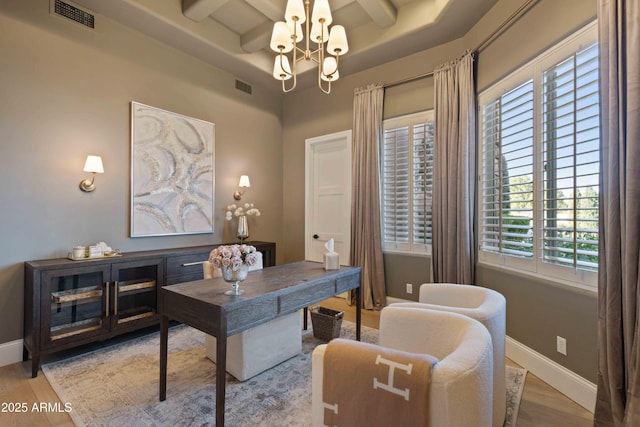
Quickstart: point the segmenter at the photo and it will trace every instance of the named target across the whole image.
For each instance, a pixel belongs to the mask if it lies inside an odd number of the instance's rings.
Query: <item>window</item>
[[[483,106],[482,111],[482,155],[484,160],[482,171],[482,218],[481,237],[484,250],[528,258],[533,256],[533,120],[533,82],[530,80]]]
[[[434,124],[433,111],[384,120],[384,134],[382,150],[382,208],[384,249],[389,250],[428,253],[432,237],[431,214],[434,132]]]
[[[480,261],[524,270],[589,289],[595,289],[598,258],[599,134],[599,107],[597,30],[594,23],[548,51],[480,95],[479,100],[479,117],[481,145],[479,209]]]

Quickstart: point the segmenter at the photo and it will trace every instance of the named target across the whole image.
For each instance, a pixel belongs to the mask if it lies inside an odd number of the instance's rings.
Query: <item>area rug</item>
[[[70,415],[76,426],[215,426],[215,366],[204,354],[204,333],[183,325],[171,328],[169,332],[167,398],[163,403],[158,400],[159,352],[159,334],[155,333],[43,366],[42,370],[62,402],[72,405]],[[303,333],[302,354],[244,382],[239,382],[227,374],[227,390],[225,424],[231,426],[253,426],[294,427],[311,425],[311,360],[313,348],[321,343],[310,330]],[[508,406],[506,426],[514,426],[524,382],[523,370],[507,367],[508,389]],[[378,330],[362,326],[362,340],[368,342],[377,343]],[[354,323],[343,321],[341,337],[355,338]]]

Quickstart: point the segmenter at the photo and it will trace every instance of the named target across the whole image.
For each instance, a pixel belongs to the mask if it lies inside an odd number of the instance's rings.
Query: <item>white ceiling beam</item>
[[[273,28],[273,24],[271,21],[268,21],[240,36],[240,40],[241,46],[244,51],[250,53],[258,52],[260,50],[269,46],[271,36]]]
[[[258,11],[274,22],[279,21],[283,21],[284,17],[285,9],[282,0],[245,0],[246,2]]]
[[[386,28],[395,24],[397,17],[397,10],[390,0],[356,0],[359,4],[377,25],[382,28]]]
[[[196,22],[200,22],[209,16],[229,1],[230,0],[182,0],[182,9],[183,15]]]

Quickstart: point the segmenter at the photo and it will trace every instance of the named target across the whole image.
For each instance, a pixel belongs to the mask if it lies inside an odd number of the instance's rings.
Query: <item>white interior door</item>
[[[335,251],[339,253],[340,264],[349,265],[350,247],[351,174],[351,142],[352,134],[349,130],[306,140],[305,203],[305,259],[322,262],[325,250],[324,245],[329,239],[333,238],[335,243]]]

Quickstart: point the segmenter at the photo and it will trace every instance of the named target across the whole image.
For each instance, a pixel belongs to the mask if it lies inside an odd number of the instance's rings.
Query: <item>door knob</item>
[[[318,234],[314,234],[312,237],[314,238],[312,239],[318,239],[319,237],[319,235]]]

